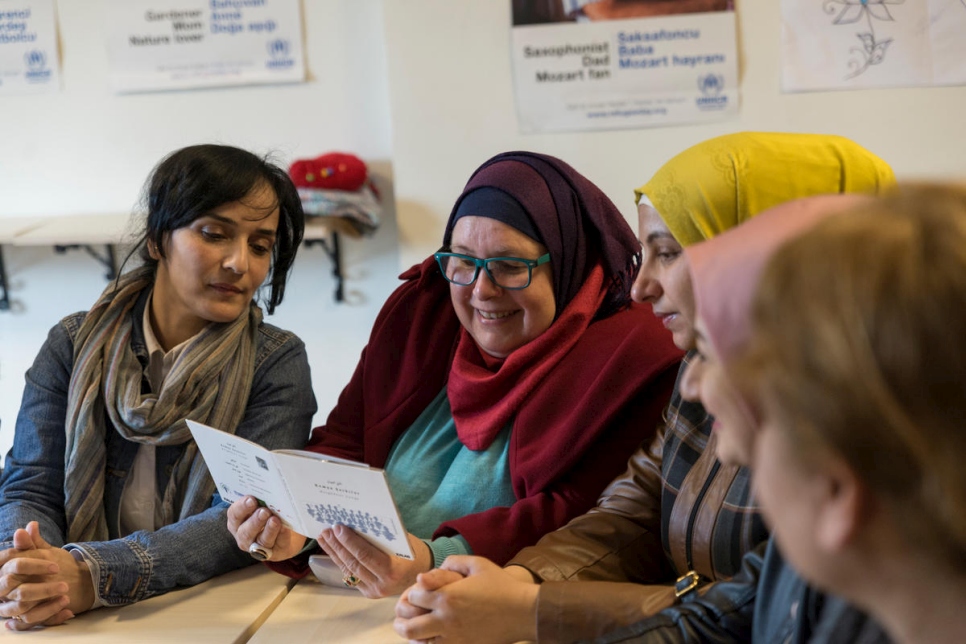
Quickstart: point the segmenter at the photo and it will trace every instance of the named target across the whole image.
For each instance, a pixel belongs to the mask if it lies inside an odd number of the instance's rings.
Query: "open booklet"
[[[268,450],[250,441],[187,419],[187,424],[214,480],[221,497],[228,502],[233,502],[246,495],[252,495],[276,514],[285,525],[302,535],[314,538],[323,529],[339,524],[347,525],[386,553],[407,559],[413,559],[407,536],[387,483],[384,471],[364,464],[301,450]]]

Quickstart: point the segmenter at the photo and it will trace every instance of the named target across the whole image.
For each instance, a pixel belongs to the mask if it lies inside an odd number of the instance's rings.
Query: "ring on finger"
[[[18,614],[10,617],[10,619],[23,623],[25,623],[23,614]]]
[[[268,547],[263,546],[256,541],[255,541],[248,547],[248,552],[256,561],[265,561],[271,558],[273,554],[273,549]]]
[[[343,585],[349,588],[353,588],[357,586],[362,580],[352,574],[345,574],[342,579]]]

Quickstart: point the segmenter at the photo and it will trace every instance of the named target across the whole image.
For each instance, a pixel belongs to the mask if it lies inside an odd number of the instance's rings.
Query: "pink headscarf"
[[[708,335],[708,340],[723,364],[727,364],[746,343],[750,334],[751,303],[762,272],[771,256],[786,241],[806,231],[823,219],[868,200],[868,196],[853,194],[838,194],[809,197],[786,203],[769,209],[752,219],[707,241],[686,248],[696,305],[696,313],[704,322]]]

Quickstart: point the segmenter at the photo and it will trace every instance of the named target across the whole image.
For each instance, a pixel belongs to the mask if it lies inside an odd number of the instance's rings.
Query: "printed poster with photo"
[[[782,0],[782,89],[787,92],[888,87],[957,85],[966,84],[966,0]]]
[[[238,85],[302,82],[305,78],[302,38],[302,20],[299,0],[106,0],[106,18],[111,83],[116,91],[121,93]]]
[[[514,84],[520,129],[526,133],[648,127],[715,121],[735,116],[739,103],[735,13],[730,0],[511,0],[513,19],[511,39]]]
[[[60,91],[59,65],[54,4],[52,0],[0,0],[0,95],[31,94]]]

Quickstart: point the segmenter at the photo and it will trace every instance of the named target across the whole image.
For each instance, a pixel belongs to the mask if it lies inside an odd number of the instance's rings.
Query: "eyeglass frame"
[[[482,268],[492,283],[502,289],[509,290],[522,290],[531,286],[533,269],[539,266],[550,262],[552,256],[549,252],[535,259],[505,256],[485,258],[477,258],[467,255],[441,249],[433,254],[444,278],[450,283],[460,286],[472,286],[479,279],[480,269]],[[489,269],[488,262],[500,260],[505,261],[518,261],[526,265],[528,269],[528,278],[526,285],[515,287],[502,286],[493,276]],[[456,257],[474,262],[475,268],[473,278],[468,283],[462,284],[447,277],[445,268],[442,264],[442,259],[444,257]]]

